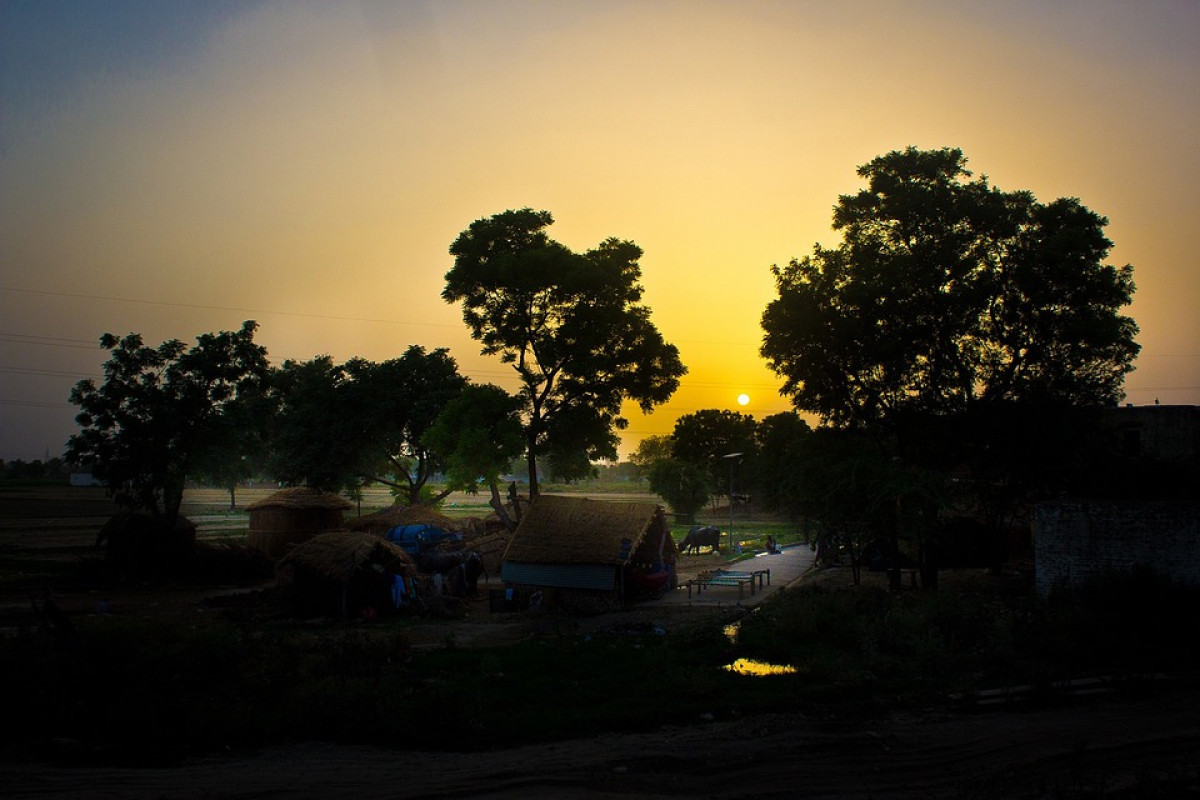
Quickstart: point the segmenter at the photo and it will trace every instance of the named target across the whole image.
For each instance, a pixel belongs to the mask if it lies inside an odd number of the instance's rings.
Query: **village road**
[[[787,547],[774,554],[760,553],[749,559],[723,565],[721,569],[737,573],[753,573],[769,570],[769,582],[755,578],[753,594],[747,586],[709,584],[701,588],[695,583],[696,577],[680,573],[680,587],[666,593],[663,597],[638,604],[649,608],[658,605],[679,605],[701,607],[752,607],[764,601],[773,593],[798,581],[813,567],[816,554],[808,545],[798,544]],[[694,582],[690,588],[686,585],[689,579]]]

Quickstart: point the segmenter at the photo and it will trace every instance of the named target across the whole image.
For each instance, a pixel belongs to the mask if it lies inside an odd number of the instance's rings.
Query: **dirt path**
[[[53,768],[42,765],[0,764],[0,781],[6,797],[148,798],[357,797],[435,798],[778,797],[831,798],[951,798],[1183,797],[1200,795],[1200,692],[1184,691],[1132,703],[1110,700],[1047,712],[990,712],[966,716],[897,718],[862,727],[789,715],[755,717],[742,722],[714,723],[471,754],[405,752],[311,743],[272,748],[252,757],[198,760],[170,769]]]

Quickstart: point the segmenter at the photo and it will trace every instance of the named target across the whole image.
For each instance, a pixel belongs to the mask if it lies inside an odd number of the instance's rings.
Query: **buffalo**
[[[714,526],[696,526],[691,528],[679,546],[680,551],[685,553],[691,551],[698,552],[700,547],[707,546],[711,548],[710,552],[716,552],[720,542],[721,533],[720,529]]]

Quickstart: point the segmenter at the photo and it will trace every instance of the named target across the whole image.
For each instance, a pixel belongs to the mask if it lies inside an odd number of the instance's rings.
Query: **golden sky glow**
[[[468,376],[514,389],[507,367],[479,356],[455,308],[440,301],[450,242],[474,219],[526,205],[554,213],[553,238],[582,251],[613,235],[641,245],[646,304],[691,371],[673,401],[648,418],[633,413],[625,453],[644,435],[669,433],[677,415],[707,408],[736,409],[760,418],[790,407],[758,354],[760,314],[775,294],[769,267],[837,242],[828,225],[837,196],[858,190],[857,165],[904,146],[963,148],[971,168],[1006,190],[1029,189],[1042,201],[1071,195],[1110,220],[1111,264],[1134,264],[1142,357],[1127,384],[1129,402],[1200,403],[1200,278],[1193,232],[1200,215],[1200,6],[1191,2],[701,2],[271,2],[138,4],[118,0],[102,4],[2,3],[3,92],[0,101],[0,459],[58,456],[74,425],[66,397],[75,379],[100,373],[99,334],[140,331],[151,344],[257,321],[272,360],[398,356],[411,343],[449,347]]]

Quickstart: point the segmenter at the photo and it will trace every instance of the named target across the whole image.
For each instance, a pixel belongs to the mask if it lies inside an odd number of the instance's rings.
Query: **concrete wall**
[[[1106,410],[1105,420],[1121,437],[1122,454],[1128,457],[1153,459],[1177,462],[1194,460],[1200,457],[1200,406],[1126,406]]]
[[[1075,585],[1110,571],[1124,572],[1144,565],[1181,583],[1200,585],[1200,505],[1193,503],[1164,503],[1144,502],[1112,503],[1067,501],[1041,504],[1035,508],[1033,532],[1036,588],[1043,595],[1058,585]]]

